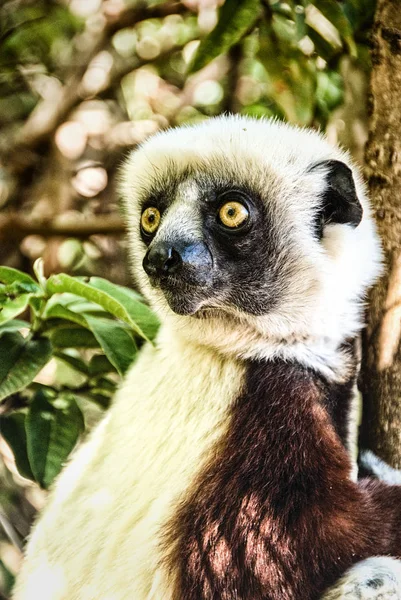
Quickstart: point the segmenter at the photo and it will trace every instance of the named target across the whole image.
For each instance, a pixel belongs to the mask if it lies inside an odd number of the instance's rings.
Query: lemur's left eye
[[[220,222],[225,226],[229,228],[235,229],[245,224],[249,217],[249,213],[248,209],[244,205],[239,202],[235,201],[229,201],[222,206],[219,210],[218,215]]]
[[[154,207],[148,207],[143,211],[141,218],[141,225],[142,229],[145,233],[149,235],[155,233],[158,228],[160,223],[161,217],[160,213],[158,209]]]

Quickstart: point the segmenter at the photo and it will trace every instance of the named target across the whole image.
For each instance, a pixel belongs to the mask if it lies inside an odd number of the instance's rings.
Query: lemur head
[[[229,345],[242,355],[253,355],[248,345],[298,344],[304,341],[328,339],[337,344],[360,329],[360,300],[380,270],[380,247],[370,215],[363,184],[347,154],[332,146],[319,134],[273,121],[224,116],[196,125],[169,130],[155,135],[130,155],[123,169],[122,191],[129,225],[134,274],[143,292],[160,316],[196,338],[221,347]]]

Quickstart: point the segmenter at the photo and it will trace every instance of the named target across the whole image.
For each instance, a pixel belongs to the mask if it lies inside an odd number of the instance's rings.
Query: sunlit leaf
[[[28,307],[31,296],[31,294],[25,294],[18,295],[15,297],[5,297],[3,296],[0,300],[0,324],[6,323],[6,322],[23,313]]]
[[[85,328],[89,328],[86,319],[82,315],[67,308],[61,304],[57,303],[47,307],[45,311],[43,316],[45,319],[56,318],[65,320],[73,322]]]
[[[133,320],[151,341],[154,338],[159,328],[160,324],[155,314],[143,301],[140,295],[131,289],[114,284],[104,279],[97,277],[90,277],[90,285],[107,293],[123,305]]]
[[[342,4],[336,0],[314,0],[314,4],[327,19],[332,23],[346,43],[350,52],[353,56],[357,55],[356,47],[353,35],[351,24],[346,15],[342,7]]]
[[[34,280],[34,279],[27,274],[13,268],[2,266],[0,266],[0,281],[7,285],[15,284],[15,292],[20,288],[21,293],[36,293],[41,291],[40,286]]]
[[[147,340],[148,339],[145,333],[140,327],[132,318],[122,303],[117,300],[107,293],[77,279],[64,274],[59,274],[51,276],[47,283],[48,292],[52,294],[55,293],[69,292],[81,296],[89,301],[97,303],[108,312],[116,317],[129,324],[137,334]]]

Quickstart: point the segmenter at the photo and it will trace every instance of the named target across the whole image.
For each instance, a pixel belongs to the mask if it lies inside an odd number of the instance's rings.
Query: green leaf
[[[0,325],[0,335],[1,337],[4,333],[11,332],[15,332],[19,331],[24,328],[30,329],[30,325],[31,324],[26,321],[15,319],[16,320],[11,320],[4,323]]]
[[[102,355],[96,355],[91,358],[89,365],[89,374],[91,377],[95,377],[99,375],[108,373],[115,372],[115,367],[111,363],[106,356]]]
[[[27,274],[20,271],[14,268],[1,266],[0,269],[0,281],[7,285],[16,284],[16,286],[20,287],[21,291],[33,293],[37,293],[41,291],[40,286],[36,283],[34,279]]]
[[[100,277],[92,276],[89,281],[90,285],[96,288],[108,293],[117,299],[121,298],[125,299],[127,297],[142,303],[144,302],[143,297],[137,292],[133,289],[116,284],[112,283],[108,280]],[[119,294],[123,294],[122,296]]]
[[[117,370],[120,375],[124,374],[133,361],[137,352],[137,348],[133,337],[123,324],[111,320],[98,318],[88,315],[86,317],[91,330],[104,351],[108,359]]]
[[[113,394],[116,388],[116,382],[107,377],[99,377],[97,381],[96,382],[96,389],[98,389],[105,393],[109,393]]]
[[[16,465],[19,472],[22,476],[28,479],[35,480],[30,466],[27,451],[27,441],[25,427],[25,423],[26,415],[20,411],[16,411],[8,416],[0,416],[0,430],[1,434],[9,445],[14,455]]]
[[[68,304],[68,308],[76,313],[83,314],[81,313],[87,312],[95,314],[99,316],[106,316],[109,314],[104,310],[97,304],[79,298],[79,299],[75,301]]]
[[[308,36],[312,41],[315,47],[316,53],[325,60],[329,61],[337,54],[341,53],[341,48],[332,46],[322,35],[309,25],[307,27],[307,32]]]
[[[55,294],[51,296],[46,305],[45,316],[47,316],[56,306],[60,306],[74,312],[74,313],[79,315],[85,312],[92,312],[98,314],[101,316],[107,314],[99,305],[93,302],[90,302],[75,294],[67,293],[63,293],[61,294]]]
[[[324,71],[319,71],[317,75],[317,84],[316,95],[317,103],[322,113],[326,119],[329,118],[330,112],[343,101],[343,81],[341,75],[335,71],[330,71],[326,70]]]
[[[64,395],[51,402],[46,397],[43,392],[38,392],[33,399],[26,421],[27,447],[29,460],[35,479],[43,488],[47,489],[61,470],[84,428],[84,419],[73,395]]]
[[[64,362],[70,366],[75,370],[85,375],[89,375],[89,370],[87,365],[81,358],[64,353],[59,352],[55,352],[54,355],[56,358]]]
[[[85,318],[79,314],[60,304],[53,304],[46,307],[43,316],[44,319],[48,319],[55,318],[66,320],[73,322],[85,328],[89,328],[87,322]]]
[[[279,1],[270,4],[271,11],[274,13],[287,17],[287,18],[292,16],[292,9],[290,4],[285,2]]]
[[[307,32],[306,28],[305,17],[305,11],[303,6],[297,4],[294,11],[294,18],[296,30],[296,38],[298,42],[305,36]]]
[[[374,16],[376,4],[376,0],[346,0],[343,4],[343,9],[354,30],[358,30],[362,33],[368,33],[371,28]]]
[[[272,26],[273,30],[278,42],[282,44],[282,48],[289,49],[295,46],[297,35],[296,26],[295,22],[279,14],[275,14],[272,20]]]
[[[35,295],[31,294],[29,301],[29,305],[33,312],[40,316],[46,303],[46,300],[42,297]]]
[[[357,56],[356,44],[355,43],[351,24],[344,11],[341,3],[336,0],[314,0],[313,3],[320,12],[332,23],[346,43],[348,47],[349,51],[352,56]]]
[[[44,338],[32,339],[28,338],[24,339],[18,332],[8,332],[1,337],[0,348],[0,400],[23,389],[32,382],[34,378],[47,363],[51,356],[52,352],[51,345],[48,339]]]
[[[52,294],[56,293],[69,292],[80,296],[92,302],[98,304],[108,312],[116,317],[129,324],[138,335],[149,341],[145,333],[132,319],[124,306],[118,301],[107,293],[65,274],[60,274],[51,276],[47,283],[47,291]]]
[[[139,294],[128,288],[114,284],[104,279],[97,277],[91,277],[89,284],[98,289],[107,293],[124,306],[131,318],[150,340],[153,340],[159,328],[160,324],[154,312],[144,303]]]
[[[218,23],[214,29],[201,41],[189,70],[190,73],[194,73],[204,67],[212,60],[218,56],[227,52],[230,48],[241,40],[251,28],[261,13],[261,4],[260,0],[226,0],[220,10]]]
[[[0,301],[0,324],[3,324],[24,312],[27,308],[32,294],[28,293],[24,293],[26,294],[21,294],[15,297],[8,298],[8,297]]]
[[[98,348],[99,344],[93,334],[89,331],[80,327],[63,327],[58,327],[48,332],[51,342],[54,347],[59,349],[68,348]]]

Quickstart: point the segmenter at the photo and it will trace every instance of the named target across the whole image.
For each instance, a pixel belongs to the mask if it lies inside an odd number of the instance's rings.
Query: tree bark
[[[400,348],[401,330],[401,13],[399,0],[378,0],[373,35],[369,138],[366,147],[366,174],[379,233],[382,238],[386,271],[371,295],[368,316],[368,325],[364,339],[364,357],[362,367],[362,387],[364,402],[364,412],[361,434],[362,447],[369,448],[394,467],[401,468],[401,352]]]

